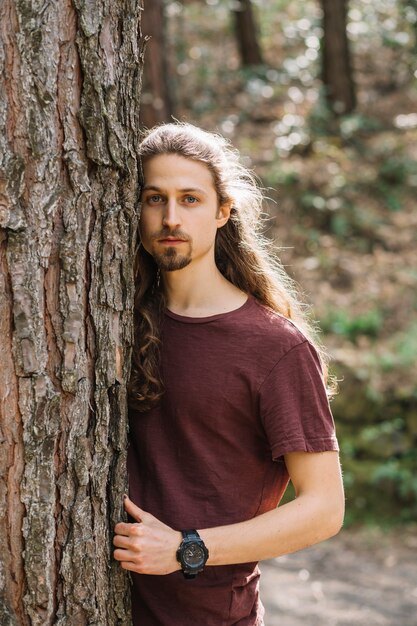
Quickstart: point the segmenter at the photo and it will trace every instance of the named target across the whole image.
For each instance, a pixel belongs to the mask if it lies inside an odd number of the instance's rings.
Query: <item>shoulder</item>
[[[249,309],[247,323],[253,341],[258,345],[264,345],[268,352],[272,352],[277,361],[288,352],[297,346],[309,341],[303,333],[294,322],[275,311],[265,306],[252,297],[252,305]]]

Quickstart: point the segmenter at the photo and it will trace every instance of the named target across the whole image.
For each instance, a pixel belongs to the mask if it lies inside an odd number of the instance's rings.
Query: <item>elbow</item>
[[[315,502],[316,508],[316,520],[317,542],[326,540],[338,534],[342,528],[344,519],[345,509],[345,501],[343,492],[335,493],[328,497],[321,493]]]
[[[342,514],[337,516],[333,519],[330,522],[328,532],[329,530],[328,538],[332,537],[338,534],[341,530],[343,526],[344,517],[344,513]]]
[[[326,527],[327,533],[327,538],[333,537],[339,533],[343,526],[345,511],[345,505],[344,498],[341,498],[339,502],[333,504],[330,510],[327,511],[327,522]]]
[[[312,514],[309,525],[310,531],[308,542],[306,545],[313,545],[325,541],[338,534],[342,528],[344,519],[345,508],[344,503],[344,496],[340,495],[328,498],[323,497],[320,493],[320,497],[316,497],[310,502],[311,506],[310,510]]]

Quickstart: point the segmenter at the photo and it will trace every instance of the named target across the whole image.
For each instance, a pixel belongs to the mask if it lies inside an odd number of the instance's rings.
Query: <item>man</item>
[[[132,603],[135,626],[261,626],[264,615],[258,592],[259,574],[258,561],[301,549],[336,534],[342,525],[344,501],[335,434],[324,383],[325,367],[284,269],[269,256],[259,232],[262,196],[252,175],[239,164],[238,156],[224,139],[186,124],[167,124],[150,131],[141,144],[144,180],[142,188],[136,298],[136,345],[130,389],[130,443],[128,463],[130,498],[125,497],[125,508],[133,522],[115,525],[114,555],[124,569],[133,572]],[[297,499],[277,508],[290,477]]]

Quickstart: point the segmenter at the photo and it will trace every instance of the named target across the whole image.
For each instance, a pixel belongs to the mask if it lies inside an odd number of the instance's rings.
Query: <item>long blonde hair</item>
[[[254,174],[241,164],[238,153],[224,137],[203,130],[190,124],[177,122],[158,126],[147,132],[140,143],[140,155],[143,161],[162,154],[176,154],[205,164],[212,174],[220,205],[232,202],[230,220],[216,233],[215,258],[218,269],[229,281],[244,292],[253,296],[261,303],[292,321],[315,346],[321,358],[326,376],[325,356],[315,336],[314,327],[308,319],[293,282],[272,250],[270,244],[262,234],[263,222],[262,216],[263,194]],[[164,391],[159,369],[160,347],[160,323],[165,304],[163,292],[158,279],[158,268],[151,255],[139,244],[135,265],[135,347],[132,365],[132,375],[128,388],[130,405],[140,411],[145,411],[158,403]]]

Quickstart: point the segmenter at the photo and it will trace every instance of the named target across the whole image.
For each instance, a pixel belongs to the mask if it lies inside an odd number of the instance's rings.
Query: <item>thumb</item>
[[[144,517],[146,517],[147,513],[141,509],[135,504],[133,503],[127,495],[124,495],[124,507],[127,513],[132,517],[138,522],[142,522]]]

